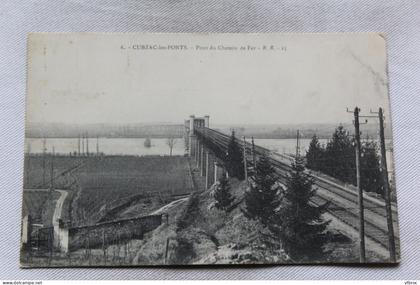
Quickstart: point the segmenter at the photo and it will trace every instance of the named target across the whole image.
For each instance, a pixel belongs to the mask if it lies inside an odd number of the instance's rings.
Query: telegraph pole
[[[244,169],[244,173],[245,181],[248,181],[247,164],[246,155],[246,140],[244,135],[243,137],[243,159]]]
[[[82,143],[82,156],[86,155],[85,154],[85,146],[84,133],[82,136],[82,141],[81,139]]]
[[[253,137],[251,138],[252,142],[252,147],[251,152],[252,150],[252,157],[254,169],[254,173],[256,170],[256,163],[255,148],[254,139]]]
[[[361,155],[360,150],[361,147],[360,142],[359,116],[360,109],[357,107],[355,107],[354,112],[355,139],[356,143],[355,147],[356,157],[356,174],[358,193],[359,215],[359,229],[360,263],[366,263],[365,246],[365,240],[364,217],[363,193],[361,185],[360,166],[360,159]]]
[[[300,147],[299,134],[299,130],[297,130],[296,143],[296,158],[297,160],[300,155]]]
[[[88,157],[89,155],[89,144],[88,133],[86,133],[86,153]]]
[[[43,141],[43,158],[42,162],[43,174],[43,187],[45,187],[46,181],[46,140],[44,136]]]
[[[50,177],[50,185],[51,191],[53,191],[54,185],[54,159],[55,153],[55,149],[53,146],[52,151],[51,160]]]
[[[28,143],[27,148],[27,153],[25,157],[25,165],[26,163],[25,172],[25,179],[27,187],[29,187],[29,175],[30,161],[31,145],[32,144]]]
[[[99,155],[99,138],[97,135],[96,140],[96,153],[98,157]]]
[[[200,175],[203,176],[204,174],[203,168],[204,166],[204,145],[202,142],[200,150]]]
[[[53,201],[54,181],[54,156],[55,150],[53,145],[52,149],[50,167],[50,188],[48,192],[48,201],[49,199],[48,206],[50,211],[53,211]],[[52,236],[50,232],[49,239],[49,243],[50,257],[49,256],[50,260],[52,256],[53,244],[53,234]],[[54,221],[51,222],[54,223]]]
[[[80,151],[81,143],[80,139],[81,140],[80,134],[79,133],[78,140],[78,156],[80,156]]]
[[[207,190],[209,187],[209,151],[206,150],[205,155],[205,189]]]
[[[384,132],[384,121],[383,112],[382,108],[379,108],[379,112],[378,114],[379,118],[380,132],[380,137],[381,159],[381,165],[383,181],[384,189],[384,194],[386,209],[386,213],[388,232],[388,240],[390,259],[392,262],[396,262],[395,236],[394,235],[393,221],[392,214],[391,199],[389,183],[387,164],[386,157],[385,141]]]

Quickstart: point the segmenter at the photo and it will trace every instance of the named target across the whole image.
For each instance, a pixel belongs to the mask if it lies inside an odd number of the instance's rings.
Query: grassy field
[[[48,154],[44,157],[40,155],[25,155],[24,176],[24,189],[36,189],[49,188],[51,179],[51,165],[53,165],[53,173],[55,189],[56,188],[64,189],[70,186],[65,184],[68,182],[68,179],[64,179],[66,174],[64,172],[81,164],[90,158],[62,156],[52,156]],[[43,180],[45,175],[45,181]]]
[[[25,167],[24,188],[28,189],[37,188],[50,188],[51,162],[54,167],[54,188],[71,190],[74,201],[67,207],[71,213],[72,225],[78,225],[91,224],[97,221],[106,211],[132,201],[136,202],[140,199],[151,196],[164,198],[176,194],[191,192],[192,188],[189,176],[188,158],[180,156],[146,156],[142,157],[130,156],[75,157],[65,156],[53,156],[47,155],[45,159],[41,156],[32,155],[25,157]],[[34,204],[42,204],[45,200],[42,195],[29,194],[24,200],[32,212],[40,208]],[[45,175],[45,185],[43,181],[43,175]],[[68,172],[71,168],[75,171]],[[71,203],[66,201],[66,205]],[[67,213],[63,213],[65,217]]]
[[[136,199],[149,196],[165,196],[184,193],[191,192],[192,187],[188,179],[189,171],[187,158],[179,156],[168,157],[152,156],[139,157],[131,156],[106,156],[99,159],[89,159],[84,166],[75,172],[79,186],[81,190],[73,207],[79,223],[94,223],[100,216],[101,212],[114,208],[121,204],[130,202],[130,199]]]

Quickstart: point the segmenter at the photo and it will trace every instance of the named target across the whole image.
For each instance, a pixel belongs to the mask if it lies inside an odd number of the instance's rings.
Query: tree
[[[215,190],[214,197],[216,201],[215,206],[217,208],[221,210],[227,211],[230,206],[231,206],[234,199],[231,194],[230,191],[230,187],[228,179],[224,176],[219,180],[219,184]]]
[[[320,170],[342,181],[352,183],[354,184],[356,180],[354,139],[350,137],[347,131],[341,125],[337,127],[331,139],[327,144],[325,152],[325,162],[320,166]]]
[[[280,204],[278,192],[278,187],[276,184],[277,179],[275,176],[274,169],[270,163],[267,156],[263,154],[257,162],[254,179],[254,183],[252,183],[250,189],[245,194],[245,201],[246,207],[245,214],[248,218],[260,220],[265,226],[269,225],[273,218]]]
[[[331,140],[328,143],[325,149],[320,145],[317,137],[314,135],[308,149],[306,156],[307,161],[306,166],[311,169],[318,170],[323,172],[342,181],[356,185],[356,178],[355,151],[354,140],[342,126],[336,128]],[[380,160],[378,154],[378,147],[375,141],[368,139],[361,144],[361,158],[360,162],[361,180],[362,190],[370,192],[375,192],[379,194],[383,194],[383,180],[381,176]]]
[[[279,236],[284,249],[293,261],[309,261],[321,257],[324,251],[323,247],[326,241],[325,230],[329,222],[323,220],[321,216],[325,211],[329,204],[319,206],[313,205],[310,200],[316,193],[316,189],[313,189],[313,180],[308,175],[304,173],[304,166],[301,158],[297,158],[290,171],[286,179],[286,188],[283,194],[282,206],[277,214],[277,219],[278,227],[271,227],[271,229],[277,229],[276,232]]]
[[[309,145],[308,151],[306,153],[306,167],[307,167],[314,170],[319,170],[321,169],[324,162],[324,152],[325,152],[319,141],[317,136],[313,135],[312,139]]]
[[[228,145],[228,149],[227,153],[226,162],[227,169],[230,176],[238,178],[239,180],[243,180],[244,178],[244,172],[243,157],[241,149],[236,140],[234,131],[232,131],[232,134]]]
[[[173,148],[176,143],[176,138],[172,137],[168,137],[170,138],[167,138],[166,143],[169,147],[170,149],[170,156],[172,156],[172,154]]]
[[[383,180],[381,175],[380,160],[378,154],[378,148],[377,144],[373,141],[369,139],[362,144],[361,153],[361,184],[364,191],[373,192],[380,194],[384,194],[383,185]]]

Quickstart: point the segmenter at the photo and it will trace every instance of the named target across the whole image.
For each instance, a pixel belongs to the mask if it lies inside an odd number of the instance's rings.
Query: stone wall
[[[67,228],[61,227],[58,235],[60,240],[60,250],[63,252],[72,251],[83,248],[85,249],[100,248],[113,244],[117,244],[123,241],[133,239],[142,239],[144,234],[157,228],[162,222],[162,215],[151,215],[149,216],[105,222],[90,226]]]

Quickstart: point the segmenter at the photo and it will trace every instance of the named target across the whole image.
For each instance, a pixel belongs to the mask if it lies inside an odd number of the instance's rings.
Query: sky
[[[193,113],[197,116],[210,115],[210,122],[217,124],[291,124],[314,123],[351,123],[352,117],[345,109],[359,106],[365,114],[382,106],[389,114],[385,41],[382,36],[373,34],[158,34],[32,34],[28,41],[27,123],[72,123],[76,124],[107,123],[119,124],[164,122],[181,123]]]

